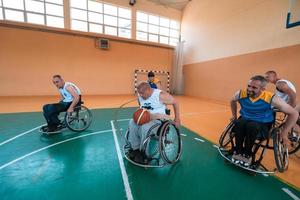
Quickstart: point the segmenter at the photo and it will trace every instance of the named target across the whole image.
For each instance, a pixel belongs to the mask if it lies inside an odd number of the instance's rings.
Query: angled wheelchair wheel
[[[229,145],[231,142],[233,138],[232,129],[233,128],[235,123],[233,122],[235,121],[231,121],[226,127],[222,133],[220,137],[219,142],[220,147],[224,148],[225,149],[229,147]]]
[[[160,125],[161,127],[161,122],[155,124],[149,129],[147,134],[148,136],[143,143],[144,148],[145,152],[145,153],[150,159],[154,158],[155,159],[159,159],[159,137],[157,133],[157,130],[158,132]]]
[[[288,133],[288,137],[290,141],[290,144],[288,148],[288,152],[290,155],[296,153],[300,148],[300,135],[299,135],[295,132],[294,131],[293,127]],[[278,128],[281,130],[283,127],[284,123],[282,123]]]
[[[280,130],[279,128],[275,128],[272,132],[273,141],[274,149],[274,155],[276,166],[278,171],[282,173],[288,169],[288,152],[286,148],[284,146],[280,140]]]
[[[289,154],[293,154],[297,152],[300,148],[300,135],[299,135],[293,131],[293,128],[289,133],[288,137],[291,143],[290,144],[289,149],[288,147],[288,152]]]
[[[78,106],[74,108],[74,112],[70,114],[67,113],[65,116],[65,123],[67,127],[71,130],[76,132],[80,132],[86,130],[90,125],[92,121],[92,114],[90,110],[87,107],[83,106]]]
[[[173,164],[179,160],[181,156],[182,150],[182,143],[180,133],[173,122],[169,121],[163,123],[160,129],[159,138],[159,150],[162,158],[165,162],[169,164]]]

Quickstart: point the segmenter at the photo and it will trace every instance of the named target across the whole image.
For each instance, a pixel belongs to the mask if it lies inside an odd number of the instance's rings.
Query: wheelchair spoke
[[[79,132],[84,130],[88,128],[90,125],[92,120],[92,116],[90,111],[85,107],[83,106],[78,107],[74,108],[74,112],[70,115],[66,115],[65,122],[66,120],[66,124],[71,130]]]
[[[170,163],[174,163],[175,162],[179,159],[181,152],[181,142],[180,135],[178,131],[173,124],[169,124],[163,131],[160,141],[161,142],[160,147],[160,149],[166,162]]]

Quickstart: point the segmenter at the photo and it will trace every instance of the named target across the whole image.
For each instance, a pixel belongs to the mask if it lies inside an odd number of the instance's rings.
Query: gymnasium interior
[[[0,0],[0,200],[55,199],[156,200],[232,199],[247,200],[256,199],[300,200],[300,150],[288,156],[288,168],[283,172],[277,171],[273,149],[266,150],[262,163],[273,173],[251,173],[225,160],[218,150],[220,136],[232,117],[230,102],[237,91],[247,88],[248,81],[255,75],[265,76],[266,71],[275,71],[280,78],[288,80],[300,91],[300,6],[300,0],[107,0]],[[182,150],[179,160],[175,163],[154,168],[137,166],[126,159],[123,149],[125,133],[135,110],[139,107],[137,99],[137,86],[146,79],[151,70],[160,81],[163,91],[171,94],[178,103],[181,123],[179,128],[182,145]],[[54,75],[59,75],[67,82],[71,82],[80,88],[82,99],[92,115],[91,125],[81,133],[66,129],[58,134],[46,135],[38,131],[46,122],[43,113],[43,105],[60,101],[59,92],[52,81]],[[275,93],[275,84],[268,83],[266,90]],[[300,128],[294,127],[300,143]],[[174,119],[173,106],[168,106]],[[300,92],[296,96],[300,106]]]

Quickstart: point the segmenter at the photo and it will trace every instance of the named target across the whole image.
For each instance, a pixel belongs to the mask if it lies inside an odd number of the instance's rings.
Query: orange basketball
[[[145,110],[147,109],[140,108],[138,109],[134,112],[133,117],[134,122],[138,125],[142,125],[149,122],[150,120],[150,115],[149,111]]]

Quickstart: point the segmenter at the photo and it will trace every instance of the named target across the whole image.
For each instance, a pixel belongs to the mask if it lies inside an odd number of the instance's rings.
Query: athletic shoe
[[[236,163],[234,164],[239,164],[241,160],[241,154],[237,154],[235,152],[232,156],[231,161],[232,159],[232,162]]]
[[[252,161],[252,157],[251,156],[247,156],[243,155],[241,158],[241,164],[245,167],[249,167],[251,165]]]
[[[42,126],[40,130],[43,132],[48,132],[48,126],[46,125],[44,126]]]
[[[141,151],[137,149],[137,150],[130,149],[127,154],[128,158],[134,162],[141,164],[147,164],[146,160],[145,162],[145,157]]]

